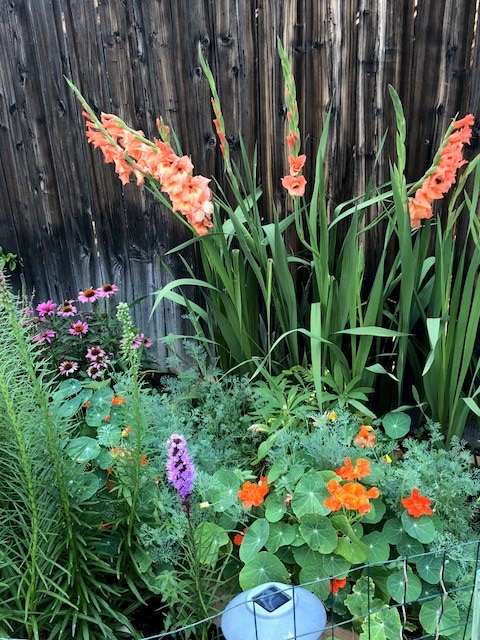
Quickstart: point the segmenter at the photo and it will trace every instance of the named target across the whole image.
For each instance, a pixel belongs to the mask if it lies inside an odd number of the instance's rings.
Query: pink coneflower
[[[90,360],[93,362],[97,362],[106,356],[106,352],[99,346],[95,346],[88,349],[85,358]]]
[[[77,371],[79,367],[78,363],[74,361],[65,361],[60,364],[59,369],[61,375],[64,375],[68,377],[69,375]]]
[[[77,313],[77,309],[73,304],[73,300],[68,300],[70,301],[64,301],[63,305],[59,305],[57,312],[57,315],[63,317],[69,317],[74,315]]]
[[[143,346],[144,348],[148,348],[152,347],[153,343],[153,341],[149,338],[145,337],[143,333],[140,333],[136,335],[132,344],[132,349],[137,349]]]
[[[105,284],[104,284],[100,287],[96,289],[96,294],[97,294],[99,298],[108,298],[113,295],[119,291],[119,289],[115,284],[111,284],[107,283]]]
[[[91,287],[79,292],[77,299],[79,301],[83,303],[94,302],[99,298],[99,296],[97,290],[96,290]]]
[[[57,332],[51,329],[48,329],[43,332],[34,336],[32,339],[32,342],[42,344],[46,343],[50,344],[52,340],[55,336]]]
[[[100,376],[101,371],[97,363],[92,363],[87,369],[87,374],[90,378],[95,379]]]
[[[36,309],[40,317],[48,316],[54,314],[57,306],[52,300],[48,300],[46,301],[41,303],[37,305]]]
[[[87,323],[80,321],[76,321],[78,322],[72,324],[68,330],[68,332],[72,335],[81,335],[79,336],[85,335],[88,331],[89,327]]]

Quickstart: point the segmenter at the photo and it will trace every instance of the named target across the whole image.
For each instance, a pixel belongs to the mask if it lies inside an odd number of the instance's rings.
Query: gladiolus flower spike
[[[469,114],[460,120],[454,121],[447,131],[443,142],[434,159],[432,167],[427,173],[421,185],[416,191],[413,198],[410,198],[408,203],[410,218],[411,227],[419,227],[422,219],[429,219],[433,216],[432,205],[435,200],[441,200],[455,182],[457,170],[468,162],[463,157],[463,146],[470,143],[474,121],[473,115]]]
[[[158,193],[166,193],[170,199],[172,211],[183,216],[191,227],[200,235],[205,235],[213,224],[211,220],[213,214],[212,193],[208,185],[210,180],[200,175],[192,176],[193,165],[187,156],[180,157],[176,155],[167,141],[154,139],[153,143],[145,137],[143,131],[130,129],[117,115],[102,113],[99,120],[76,87],[69,81],[67,82],[83,105],[86,122],[88,141],[101,150],[107,163],[114,163],[116,172],[124,185],[128,183],[132,175],[136,178],[137,186],[141,186],[147,178]],[[165,134],[165,126],[161,120],[160,126]],[[168,205],[166,198],[163,202]]]
[[[300,145],[300,138],[298,108],[296,97],[296,89],[293,75],[288,57],[279,38],[277,38],[277,47],[282,66],[282,70],[286,88],[288,134],[286,136],[286,140],[289,150],[288,163],[289,161],[289,175],[284,176],[281,181],[283,185],[291,196],[295,197],[299,197],[303,196],[305,192],[306,180],[300,173],[305,163],[306,155],[299,155]]]

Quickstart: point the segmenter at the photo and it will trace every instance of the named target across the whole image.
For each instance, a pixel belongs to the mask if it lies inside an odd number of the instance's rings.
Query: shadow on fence
[[[349,614],[340,615],[330,610],[326,626],[306,633],[297,633],[297,629],[281,638],[313,640],[318,638],[323,640],[345,638],[368,640],[424,640],[429,639],[480,640],[480,539],[463,545],[366,565],[353,568],[332,578],[366,578],[363,582],[364,588],[351,592],[357,596],[357,606],[364,609],[358,615]],[[225,640],[220,627],[222,613],[178,629],[150,636],[144,640]],[[375,597],[375,583],[371,576],[378,575],[378,568],[388,569],[390,576],[403,574],[403,579],[397,580],[396,596],[397,602],[385,603]],[[236,606],[244,608],[246,603],[253,603],[251,608],[255,621],[252,638],[243,632],[238,636],[245,640],[282,640],[264,631],[257,624],[258,596]],[[301,587],[318,594],[322,584],[330,583],[331,577],[296,585],[285,585],[284,593],[292,592]],[[423,576],[429,577],[424,582],[421,594],[413,598],[410,594],[414,585],[418,588],[419,580],[411,566],[421,564]],[[384,623],[386,616],[397,620],[389,630]],[[292,623],[295,628],[295,598],[293,598]],[[455,580],[451,578],[457,570],[461,570]],[[402,592],[399,598],[399,585]],[[385,628],[379,631],[381,625]]]

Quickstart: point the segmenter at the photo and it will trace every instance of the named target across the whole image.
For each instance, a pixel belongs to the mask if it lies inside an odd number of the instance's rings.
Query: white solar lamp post
[[[322,636],[326,623],[326,611],[321,601],[312,593],[301,587],[272,582],[248,590],[235,597],[226,608],[222,616],[221,628],[226,640],[312,640],[317,640]]]

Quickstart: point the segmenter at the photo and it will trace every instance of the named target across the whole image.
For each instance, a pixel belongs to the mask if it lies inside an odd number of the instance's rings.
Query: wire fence
[[[298,585],[283,585],[279,592],[285,594],[291,605],[287,615],[282,609],[288,605],[280,605],[277,610],[266,615],[264,607],[259,607],[259,595],[247,596],[240,602],[215,615],[184,627],[150,636],[144,640],[237,640],[280,640],[284,638],[308,640],[335,640],[342,638],[368,640],[480,640],[480,539],[454,547],[353,567],[348,572]],[[318,594],[322,584],[329,586],[332,579],[355,579],[363,578],[364,589],[355,592],[359,607],[364,609],[357,615],[338,611],[343,609],[333,606],[338,595],[330,597],[327,623],[321,620],[313,621],[308,630],[300,629],[299,618],[306,613],[298,608],[302,589]],[[378,575],[386,575],[379,570],[386,569],[389,576],[404,574],[397,581],[396,600],[387,604],[375,595],[375,589],[385,592]],[[228,610],[230,616],[234,608],[238,608],[239,631],[236,636],[222,634],[222,615]],[[282,635],[275,634],[272,620],[282,617]],[[410,594],[417,589],[420,583],[422,588],[420,594],[412,599]],[[404,593],[398,598],[398,584]],[[422,582],[418,577],[419,566]]]

